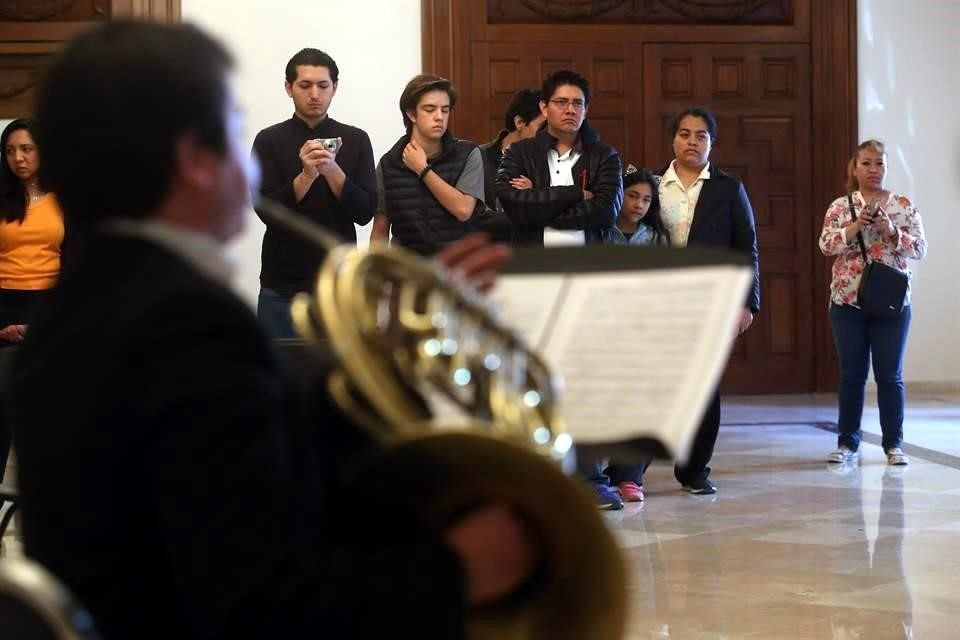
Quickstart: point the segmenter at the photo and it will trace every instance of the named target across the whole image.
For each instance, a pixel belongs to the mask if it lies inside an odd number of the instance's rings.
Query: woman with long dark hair
[[[0,188],[0,345],[7,345],[21,341],[25,332],[30,309],[45,292],[53,287],[60,272],[61,247],[64,236],[63,216],[56,198],[40,180],[40,158],[34,138],[31,120],[17,119],[8,124],[0,138],[0,148],[3,152]]]
[[[40,158],[35,141],[32,121],[18,118],[7,125],[0,136],[0,148],[3,154],[0,170],[0,349],[16,344],[23,340],[28,325],[30,310],[45,293],[54,286],[61,270],[61,247],[64,237],[64,222],[59,204],[40,179]],[[0,482],[3,478],[11,441],[11,432],[4,418],[0,414]]]
[[[646,246],[653,245],[670,246],[670,234],[661,217],[659,195],[659,178],[647,169],[629,163],[624,171],[623,178],[624,199],[616,221],[615,226],[606,228],[601,231],[601,241],[605,244],[626,244]]]

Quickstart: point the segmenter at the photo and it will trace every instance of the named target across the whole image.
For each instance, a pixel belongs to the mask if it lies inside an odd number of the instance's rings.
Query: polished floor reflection
[[[881,450],[875,403],[864,415],[864,437],[859,464],[838,467],[824,462],[825,454],[835,446],[835,435],[827,430],[835,419],[834,395],[817,395],[726,398],[712,478],[720,489],[716,496],[691,496],[680,491],[667,465],[652,466],[645,483],[647,501],[603,514],[623,546],[631,572],[629,640],[726,640],[755,639],[852,640],[920,639],[943,640],[960,637],[960,592],[957,588],[960,559],[960,395],[909,395],[905,428],[906,450],[913,460],[907,468],[889,468]],[[7,554],[20,552],[15,527],[4,538]]]
[[[724,421],[711,475],[720,492],[713,496],[690,496],[679,491],[668,466],[653,466],[645,480],[647,501],[604,514],[624,548],[632,572],[630,639],[728,640],[762,638],[861,640],[960,638],[957,545],[960,540],[960,459],[954,455],[960,447],[960,396],[913,398],[904,430],[912,458],[909,467],[889,467],[873,433],[880,433],[869,409],[865,417],[865,439],[859,464],[836,466],[822,461],[837,437],[826,430],[835,417],[830,396],[733,398],[724,406]]]

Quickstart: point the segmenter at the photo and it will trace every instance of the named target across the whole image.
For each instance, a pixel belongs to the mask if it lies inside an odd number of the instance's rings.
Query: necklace
[[[41,188],[40,188],[38,183],[31,183],[29,184],[25,184],[25,190],[27,191],[29,203],[34,203],[40,200],[45,194]]]

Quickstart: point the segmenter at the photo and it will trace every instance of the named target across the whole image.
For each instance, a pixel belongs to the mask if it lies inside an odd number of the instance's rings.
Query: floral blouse
[[[847,243],[844,228],[853,222],[846,195],[833,201],[827,210],[819,240],[819,246],[824,255],[837,257],[833,265],[830,298],[832,303],[838,305],[855,305],[861,274],[865,266],[856,235]],[[923,259],[927,247],[919,211],[905,195],[890,193],[882,208],[890,218],[896,230],[894,238],[884,238],[879,230],[864,228],[862,232],[869,261],[878,261],[912,276],[905,259]],[[855,191],[852,196],[857,216],[865,204],[865,200],[859,191]],[[908,286],[906,304],[910,304],[910,291]]]

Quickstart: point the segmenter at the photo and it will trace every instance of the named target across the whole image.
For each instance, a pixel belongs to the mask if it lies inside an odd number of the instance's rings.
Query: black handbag
[[[909,282],[907,274],[880,262],[873,262],[868,259],[862,234],[858,230],[857,237],[865,266],[862,273],[858,289],[857,304],[868,316],[880,318],[896,318],[902,313]],[[856,216],[852,196],[848,194],[849,210],[855,222]]]

